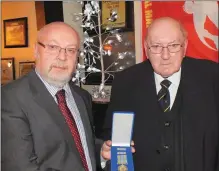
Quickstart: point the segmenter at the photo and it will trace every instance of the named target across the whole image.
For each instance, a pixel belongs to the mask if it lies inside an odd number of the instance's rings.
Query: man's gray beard
[[[64,80],[58,80],[55,78],[47,77],[46,79],[48,83],[56,87],[61,88],[71,80],[71,77],[70,76]]]

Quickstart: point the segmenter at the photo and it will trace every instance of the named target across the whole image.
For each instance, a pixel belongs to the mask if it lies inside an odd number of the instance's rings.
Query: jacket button
[[[167,145],[162,146],[167,150],[169,149],[169,146]]]
[[[168,121],[164,123],[165,127],[169,127],[170,126],[170,122]]]

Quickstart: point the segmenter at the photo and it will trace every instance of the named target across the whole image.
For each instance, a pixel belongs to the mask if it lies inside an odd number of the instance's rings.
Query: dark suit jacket
[[[164,126],[160,123],[163,114],[158,104],[153,69],[148,60],[132,67],[117,74],[113,82],[111,96],[111,101],[107,112],[102,136],[105,140],[110,139],[111,134],[112,116],[112,111],[132,111],[135,113],[135,117],[133,135],[133,139],[135,143],[136,152],[133,156],[134,160],[135,170],[140,171],[218,171],[216,168],[218,157],[219,146],[218,115],[217,107],[218,101],[218,71],[217,64],[206,60],[199,60],[186,57],[182,63],[182,70],[179,88],[181,92],[181,101],[177,102],[180,108],[179,112],[181,117],[180,120],[183,126],[179,136],[182,146],[177,149],[180,153],[180,162],[175,162],[177,155],[173,158],[173,168],[179,168],[172,170],[161,164],[165,158],[165,152],[158,150],[160,139]]]
[[[83,171],[82,163],[71,134],[67,125],[55,101],[35,72],[34,70],[26,76],[7,85],[2,87],[2,103],[1,107],[2,117],[2,171],[60,171]],[[74,97],[81,116],[85,131],[89,151],[93,170],[94,171],[96,170],[96,162],[99,163],[101,142],[94,137],[94,130],[92,124],[92,118],[91,97],[87,92],[70,83],[71,90]],[[95,146],[96,147],[97,157],[95,153]]]

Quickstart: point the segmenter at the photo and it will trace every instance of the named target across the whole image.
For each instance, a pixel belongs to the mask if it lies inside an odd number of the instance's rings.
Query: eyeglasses
[[[180,51],[181,47],[183,47],[183,45],[179,44],[169,44],[171,45],[167,45],[166,47],[159,45],[153,45],[147,48],[152,52],[150,53],[158,54],[162,53],[163,49],[166,48],[167,48],[170,53],[175,53]]]
[[[66,55],[68,56],[72,56],[76,55],[76,53],[80,50],[73,48],[61,48],[61,47],[56,45],[44,44],[40,42],[36,42],[41,46],[44,47],[47,53],[49,53],[53,55],[57,55],[58,56],[61,50],[64,49]]]

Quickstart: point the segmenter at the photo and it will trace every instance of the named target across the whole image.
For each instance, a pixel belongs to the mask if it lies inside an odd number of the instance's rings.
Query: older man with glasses
[[[149,27],[145,41],[145,50],[148,60],[127,69],[116,74],[112,87],[111,98],[104,125],[103,138],[107,140],[102,149],[103,158],[110,155],[112,116],[113,111],[126,111],[135,113],[135,118],[133,132],[133,139],[136,151],[133,155],[135,170],[140,171],[218,171],[219,151],[219,133],[218,90],[219,87],[218,82],[218,64],[210,61],[185,57],[188,42],[187,37],[187,32],[179,22],[171,18],[165,17],[154,20]]]
[[[34,55],[36,59],[36,69],[25,76],[17,80],[2,87],[2,103],[1,107],[2,119],[1,126],[2,124],[2,163],[1,167],[3,171],[81,171],[95,171],[99,163],[100,166],[100,149],[102,144],[101,140],[95,139],[92,117],[91,98],[89,93],[75,85],[71,80],[75,69],[80,42],[78,33],[70,26],[62,22],[53,22],[43,27],[39,32],[35,46]]]

